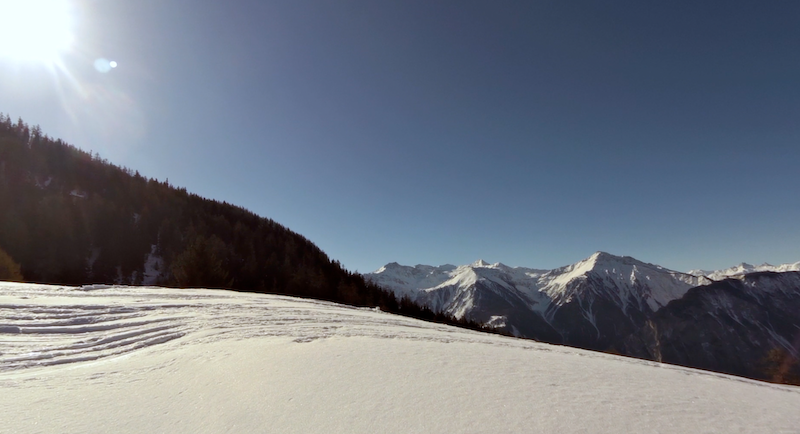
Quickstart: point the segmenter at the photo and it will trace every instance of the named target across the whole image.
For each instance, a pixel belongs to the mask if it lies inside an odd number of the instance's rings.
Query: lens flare
[[[104,58],[98,58],[93,63],[94,67],[98,72],[105,73],[109,72],[112,68],[111,63],[110,61]]]

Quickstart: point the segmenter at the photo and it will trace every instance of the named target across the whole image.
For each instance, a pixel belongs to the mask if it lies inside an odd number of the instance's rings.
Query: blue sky
[[[793,1],[629,2],[352,1],[73,0],[75,40],[59,67],[0,59],[0,111],[41,126],[45,132],[122,165],[204,196],[243,206],[303,234],[351,270],[371,271],[392,260],[405,264],[469,263],[479,258],[510,265],[549,268],[569,264],[602,250],[681,270],[726,267],[743,261],[779,263],[800,261],[800,3]],[[102,74],[91,66],[98,57],[118,61],[118,67]]]

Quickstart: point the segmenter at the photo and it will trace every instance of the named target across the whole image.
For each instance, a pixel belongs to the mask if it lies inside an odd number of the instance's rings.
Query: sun
[[[0,0],[0,62],[7,61],[22,63],[38,63],[50,66],[59,63],[62,55],[71,48],[74,37],[73,33],[74,19],[71,0]]]

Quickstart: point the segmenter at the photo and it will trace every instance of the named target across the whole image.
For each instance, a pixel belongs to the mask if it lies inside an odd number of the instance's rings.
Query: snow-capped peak
[[[489,267],[493,265],[482,259],[478,259],[478,260],[469,265],[472,267]]]
[[[688,271],[688,274],[707,277],[714,280],[722,280],[730,277],[734,277],[756,272],[777,272],[800,271],[800,262],[783,264],[776,266],[766,263],[756,266],[744,262],[726,269],[713,271],[696,269]]]
[[[618,256],[602,251],[598,251],[585,260],[583,261],[593,263],[593,267],[596,269],[606,269],[610,267],[613,268],[619,266],[631,266],[635,265],[647,267],[654,267],[658,269],[664,269],[662,267],[641,261],[629,256]]]
[[[403,267],[399,263],[395,262],[391,262],[382,267],[378,270],[377,269],[376,273],[386,272],[388,270],[397,270]]]
[[[435,310],[448,312],[460,317],[471,309],[475,309],[483,291],[489,291],[515,303],[523,302],[528,309],[542,313],[547,319],[556,308],[587,297],[601,297],[610,300],[626,313],[630,308],[655,312],[671,301],[682,297],[691,288],[729,277],[760,271],[800,271],[800,262],[778,266],[765,265],[757,266],[743,263],[725,270],[712,272],[694,271],[686,273],[671,270],[627,256],[619,256],[599,251],[585,259],[569,265],[550,270],[541,270],[519,267],[509,267],[498,262],[493,264],[481,259],[467,265],[456,266],[450,265],[437,266],[419,265],[412,267],[392,262],[372,273],[364,274],[367,279],[392,291],[399,297],[408,297]]]
[[[617,256],[606,252],[598,251],[588,258],[573,264],[550,271],[539,279],[540,287],[539,291],[546,294],[558,306],[569,302],[580,293],[591,287],[593,291],[603,291],[620,303],[624,312],[630,303],[634,303],[641,309],[646,305],[654,312],[672,300],[682,297],[689,288],[702,284],[701,278],[640,261],[628,256]],[[590,280],[594,283],[587,285],[578,284]]]
[[[655,311],[674,299],[682,297],[689,288],[700,285],[704,278],[666,269],[656,265],[645,263],[628,256],[617,256],[606,252],[598,251],[582,261],[552,270],[540,270],[518,267],[509,267],[499,263],[492,264],[481,259],[467,265],[434,267],[419,265],[412,267],[392,263],[364,276],[369,280],[395,292],[398,297],[408,297],[435,310],[443,310],[461,317],[477,303],[480,291],[488,291],[525,302],[526,308],[543,313],[554,306],[563,306],[588,291],[610,298],[624,310],[630,305]]]
[[[617,260],[621,259],[623,257],[618,256],[602,251],[597,251],[588,258],[587,259],[596,261],[600,261]]]

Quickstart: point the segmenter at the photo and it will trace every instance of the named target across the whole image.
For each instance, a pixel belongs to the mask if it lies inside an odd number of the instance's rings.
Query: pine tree
[[[199,236],[176,258],[172,266],[172,272],[178,286],[185,287],[200,287],[223,288],[231,286],[226,264],[226,246],[216,235],[209,238]]]

